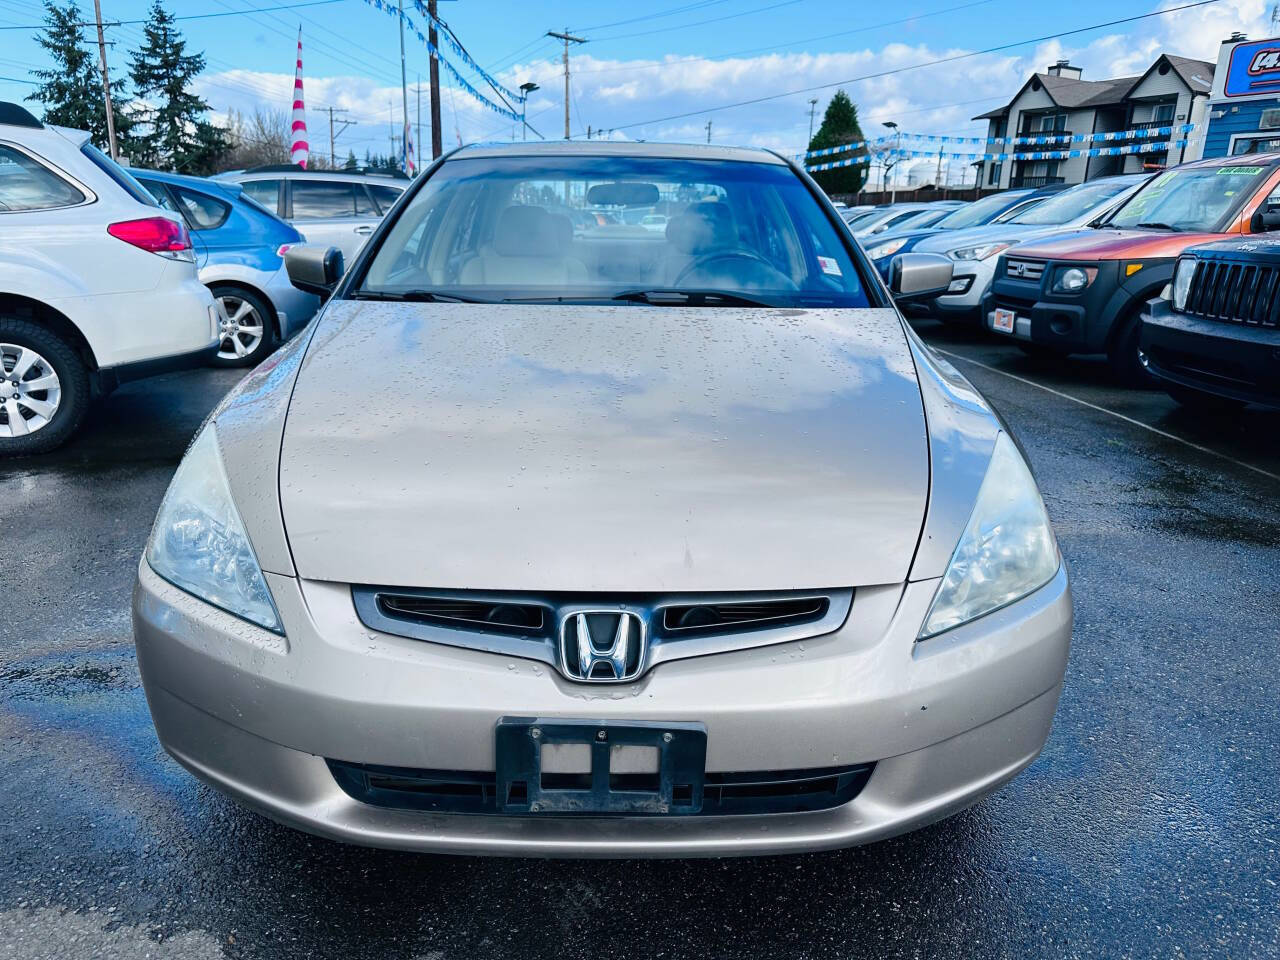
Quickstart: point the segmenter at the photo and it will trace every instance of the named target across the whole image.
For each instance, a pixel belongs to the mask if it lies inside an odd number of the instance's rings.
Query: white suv
[[[180,219],[160,209],[152,198],[130,175],[89,143],[89,133],[44,125],[19,105],[0,102],[0,457],[45,452],[63,443],[79,425],[90,401],[126,381],[207,362],[218,350],[220,311],[208,290],[198,280],[190,237]]]
[[[378,224],[410,183],[404,176],[383,172],[319,171],[304,170],[294,165],[269,165],[221,175],[242,185],[245,194],[289,222],[305,235],[308,243],[340,248],[347,264],[351,262]]]

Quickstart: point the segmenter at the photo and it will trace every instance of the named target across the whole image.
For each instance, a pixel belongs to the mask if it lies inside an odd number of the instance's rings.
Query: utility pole
[[[564,139],[570,139],[570,90],[569,43],[585,43],[587,39],[570,35],[567,26],[564,33],[548,31],[547,36],[562,40],[564,44],[563,59],[565,92],[564,101]]]
[[[409,123],[407,105],[407,78],[405,54],[403,0],[398,0],[400,50],[402,79],[402,117],[405,131],[407,131]],[[404,159],[403,166],[407,167],[408,156],[407,143],[404,148]]]
[[[342,127],[337,129],[335,134],[335,113],[340,113],[349,112],[344,108],[335,108],[331,106],[327,108],[329,117],[329,131],[330,159],[331,167],[336,168],[335,139],[337,134],[341,134],[348,127],[355,124],[358,121],[341,119]]]
[[[415,152],[420,153],[422,144],[421,137],[421,80],[420,73],[417,73],[415,88],[416,90],[416,128],[414,145],[415,147]]]
[[[940,187],[941,183],[943,154],[943,149],[940,145],[939,151],[936,175],[935,176],[935,187]]]
[[[104,97],[106,119],[110,154],[113,160],[119,160],[119,154],[115,130],[113,107],[111,96],[109,75],[105,53],[105,43],[100,0],[94,0],[95,15]]]
[[[438,159],[442,153],[441,108],[440,97],[439,62],[435,52],[438,48],[438,36],[436,28],[437,12],[437,0],[428,0],[428,37],[430,45],[429,68],[430,100],[430,113],[432,140],[432,159]]]
[[[709,145],[711,143],[712,121],[708,120],[706,124],[707,137],[706,141]]]
[[[810,107],[809,130],[809,136],[808,143],[812,143],[816,104],[819,102],[817,98],[813,98],[809,100]],[[806,152],[808,149],[808,145],[806,145]]]

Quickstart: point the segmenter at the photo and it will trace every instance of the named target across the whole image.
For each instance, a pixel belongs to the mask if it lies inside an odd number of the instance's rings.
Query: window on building
[[[1000,182],[1002,174],[1002,163],[989,164],[989,172],[988,185],[998,186]]]
[[[1155,106],[1152,116],[1152,120],[1158,125],[1167,125],[1173,122],[1176,103],[1162,103]]]

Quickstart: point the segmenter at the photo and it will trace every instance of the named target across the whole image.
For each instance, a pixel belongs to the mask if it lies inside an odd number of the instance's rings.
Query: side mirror
[[[286,270],[292,285],[305,292],[317,295],[326,300],[336,287],[344,272],[344,262],[342,252],[335,247],[302,244],[292,246],[286,251],[284,257]]]
[[[916,301],[932,299],[945,292],[952,282],[953,262],[943,255],[925,253],[907,253],[894,256],[889,265],[890,290],[896,301]]]
[[[1253,213],[1250,223],[1250,231],[1254,233],[1266,232],[1280,229],[1280,209],[1269,207]]]

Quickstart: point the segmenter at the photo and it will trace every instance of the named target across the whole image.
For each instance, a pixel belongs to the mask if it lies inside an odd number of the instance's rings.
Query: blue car
[[[155,197],[161,206],[182,216],[189,228],[195,250],[200,280],[208,287],[223,308],[223,341],[213,363],[218,366],[252,366],[308,323],[319,307],[319,298],[292,287],[283,265],[283,252],[288,246],[304,242],[303,234],[245,194],[238,183],[137,169],[130,171]]]
[[[926,229],[907,228],[864,239],[863,249],[885,279],[889,280],[889,266],[894,256],[911,251],[921,241],[944,231],[978,227],[1010,217],[1066,188],[1065,184],[1056,184],[1036,189],[1014,189],[988,195],[956,209]]]

